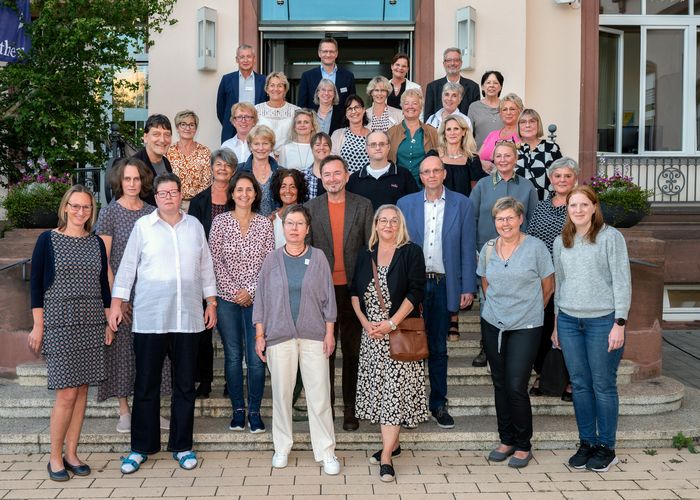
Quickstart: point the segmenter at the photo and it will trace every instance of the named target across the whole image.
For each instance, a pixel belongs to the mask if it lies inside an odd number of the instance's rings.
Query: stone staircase
[[[414,430],[402,432],[402,445],[416,449],[488,449],[497,441],[493,388],[487,368],[473,368],[470,361],[478,351],[478,309],[460,314],[461,340],[448,343],[449,356],[448,385],[449,408],[456,421],[455,428],[449,431],[438,428],[432,421],[424,423]],[[640,447],[669,446],[673,436],[680,430],[687,436],[700,436],[700,392],[667,377],[634,382],[635,369],[633,363],[623,360],[618,372],[620,403],[619,447]],[[49,446],[48,421],[53,402],[53,392],[46,389],[46,365],[38,362],[18,365],[16,380],[0,379],[0,452],[46,452]],[[202,450],[271,449],[271,391],[268,378],[261,410],[269,430],[262,435],[228,431],[231,409],[229,399],[222,397],[223,379],[223,352],[218,338],[215,345],[214,387],[210,399],[195,401],[195,449]],[[572,404],[550,397],[532,397],[535,435],[533,441],[536,448],[571,448],[577,443],[577,436]],[[81,438],[83,450],[121,452],[129,447],[129,436],[115,432],[117,418],[116,401],[95,402],[96,389],[91,387],[85,424]],[[336,418],[336,438],[340,449],[372,449],[381,442],[377,426],[362,421],[359,431],[349,433],[341,429],[340,418]],[[297,448],[310,448],[307,422],[294,422],[295,441]],[[337,387],[336,414],[342,415],[342,391]],[[170,412],[168,397],[161,401],[161,413],[167,417]],[[336,367],[336,383],[340,383],[341,369]],[[167,434],[163,434],[163,442],[167,443]],[[336,366],[343,365],[338,359]]]

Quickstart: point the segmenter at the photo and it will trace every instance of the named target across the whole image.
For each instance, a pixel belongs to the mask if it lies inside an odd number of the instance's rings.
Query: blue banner
[[[30,7],[30,0],[16,0],[17,10],[0,4],[0,61],[13,62],[17,61],[20,51],[28,52],[30,48],[30,40],[25,34],[25,26],[31,22]]]

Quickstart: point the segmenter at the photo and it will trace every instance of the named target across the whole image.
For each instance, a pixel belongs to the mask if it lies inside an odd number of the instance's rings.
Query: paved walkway
[[[700,362],[692,356],[700,357],[700,330],[665,330],[663,334],[665,340],[662,345],[662,368],[663,374],[676,379],[688,386],[700,388]]]
[[[394,461],[398,477],[394,483],[382,483],[378,477],[378,466],[369,466],[366,452],[337,452],[343,465],[339,476],[325,476],[313,461],[311,452],[291,453],[288,468],[273,470],[270,465],[271,452],[202,452],[199,467],[191,471],[182,471],[167,453],[156,454],[135,474],[122,478],[117,454],[94,453],[83,458],[94,468],[91,476],[58,483],[46,479],[47,455],[0,456],[0,499],[59,498],[87,498],[134,499],[161,497],[172,499],[307,499],[357,499],[373,497],[395,500],[420,499],[579,499],[700,499],[700,455],[674,449],[644,450],[621,450],[617,452],[621,462],[603,474],[573,470],[564,465],[571,451],[536,451],[534,461],[524,470],[511,469],[503,464],[488,464],[482,452],[434,451],[406,451]]]

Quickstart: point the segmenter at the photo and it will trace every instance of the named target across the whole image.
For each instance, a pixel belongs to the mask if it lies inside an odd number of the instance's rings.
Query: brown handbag
[[[389,337],[390,357],[395,360],[404,362],[417,361],[425,359],[429,356],[428,343],[426,334],[424,321],[422,317],[407,317],[397,326],[396,330],[390,332]],[[373,271],[375,288],[382,312],[388,316],[383,297],[379,285],[379,281],[376,263],[372,260]]]

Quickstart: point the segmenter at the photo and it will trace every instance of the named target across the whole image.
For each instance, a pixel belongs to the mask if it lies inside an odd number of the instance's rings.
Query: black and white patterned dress
[[[349,173],[354,173],[369,163],[369,158],[367,153],[366,140],[365,136],[353,134],[348,127],[345,132],[345,136],[344,141],[340,149],[340,156],[347,162]]]
[[[528,224],[528,228],[527,233],[543,241],[549,250],[550,256],[553,252],[553,243],[557,236],[561,234],[566,218],[567,212],[567,208],[565,204],[560,206],[554,206],[552,202],[552,198],[547,198],[537,204],[532,217]]]
[[[102,267],[100,243],[94,234],[83,237],[72,237],[52,230],[50,235],[54,259],[54,280],[44,294],[44,333],[42,351],[47,363],[48,389],[59,389],[99,384],[105,378],[105,333],[106,321],[102,296],[100,275]]]
[[[97,400],[102,401],[112,397],[126,397],[133,393],[135,374],[135,357],[133,349],[133,342],[132,323],[125,318],[119,326],[111,345],[106,347],[106,354],[105,365],[106,377],[98,389]],[[142,217],[151,213],[156,208],[146,203],[138,210],[129,210],[114,200],[109,205],[101,210],[95,229],[95,234],[108,236],[112,237],[109,260],[112,271],[116,274],[123,256],[124,251],[135,222]],[[162,375],[161,394],[170,393],[171,383],[170,360],[166,358]],[[133,303],[134,295],[133,287],[130,303]]]
[[[531,181],[537,190],[538,198],[540,200],[546,199],[552,196],[550,189],[550,181],[546,171],[552,162],[562,157],[559,146],[548,139],[542,139],[535,148],[530,148],[529,144],[525,142],[519,143],[518,158],[515,173]]]
[[[389,336],[379,340],[371,339],[364,329],[362,335],[359,359],[356,410],[356,417],[385,425],[399,425],[403,423],[413,426],[428,419],[428,409],[426,399],[424,361],[404,362],[393,360],[389,354]],[[387,319],[387,315],[381,311],[374,284],[374,279],[371,279],[364,293],[367,317],[370,322],[378,322]],[[378,266],[378,277],[387,312],[391,309],[391,304],[386,277],[389,266]]]

